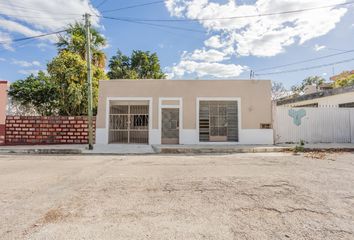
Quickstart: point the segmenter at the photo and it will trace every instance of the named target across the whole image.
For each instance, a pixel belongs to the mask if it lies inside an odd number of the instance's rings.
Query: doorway
[[[161,124],[161,143],[164,144],[179,144],[179,109],[177,108],[162,108],[161,111],[161,117],[162,115]]]

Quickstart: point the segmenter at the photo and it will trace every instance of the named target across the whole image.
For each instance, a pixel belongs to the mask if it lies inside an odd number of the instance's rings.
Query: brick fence
[[[5,144],[10,145],[49,144],[84,144],[88,143],[88,124],[87,117],[81,116],[53,116],[49,117],[41,116],[6,116],[5,133]],[[95,117],[94,119],[94,130],[95,128]]]

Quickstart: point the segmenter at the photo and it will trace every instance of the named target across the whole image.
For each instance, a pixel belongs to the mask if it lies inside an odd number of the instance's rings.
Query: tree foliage
[[[299,85],[295,85],[291,87],[291,91],[295,94],[300,94],[304,93],[306,86],[313,85],[317,87],[318,87],[325,82],[325,79],[323,77],[319,76],[310,76],[303,80],[301,84]]]
[[[344,71],[338,75],[331,77],[331,80],[334,81],[334,87],[342,87],[354,85],[354,71]]]
[[[12,99],[17,102],[23,105],[32,105],[37,111],[43,115],[51,115],[55,114],[64,115],[86,115],[88,110],[87,105],[87,66],[85,58],[86,51],[85,48],[85,30],[82,24],[77,23],[73,25],[70,25],[66,35],[60,36],[57,44],[58,50],[58,54],[52,61],[47,64],[47,69],[48,75],[41,72],[36,76],[32,75],[25,79],[16,81],[12,84],[9,92]],[[92,43],[93,57],[93,63],[91,67],[93,75],[92,78],[93,107],[96,112],[98,97],[98,81],[103,80],[107,78],[104,72],[105,62],[106,56],[100,49],[106,44],[106,40],[94,29],[91,29],[93,39]]]
[[[49,75],[51,76],[51,82],[57,86],[58,106],[58,113],[61,115],[79,115],[86,114],[88,109],[87,106],[87,98],[88,94],[87,89],[87,71],[86,62],[77,54],[67,51],[63,51],[47,65]],[[102,69],[94,66],[92,68],[93,75],[92,79],[93,99],[93,104],[94,112],[97,107],[98,95],[98,83],[100,79],[105,79],[105,75]]]
[[[272,100],[276,100],[282,98],[282,97],[286,97],[288,94],[288,92],[284,86],[283,83],[279,82],[272,81]]]
[[[44,72],[40,71],[37,76],[32,74],[23,80],[19,80],[11,84],[9,91],[9,95],[14,102],[28,108],[33,108],[40,114],[46,116],[54,114],[57,112],[58,101],[57,96],[57,87]]]
[[[67,32],[63,35],[59,35],[59,39],[56,45],[57,45],[59,52],[64,51],[69,51],[73,53],[77,53],[84,60],[86,56],[86,35],[85,26],[82,24],[77,22],[74,24],[70,24]],[[107,45],[106,40],[96,29],[91,27],[90,32],[92,37],[91,40],[92,62],[96,67],[105,68],[106,58],[105,53],[101,50]]]
[[[133,51],[130,57],[126,56],[119,49],[116,54],[111,58],[109,62],[109,71],[107,75],[111,79],[162,79],[167,76],[162,72],[157,54],[155,53],[151,53],[148,51],[140,51],[142,50]]]

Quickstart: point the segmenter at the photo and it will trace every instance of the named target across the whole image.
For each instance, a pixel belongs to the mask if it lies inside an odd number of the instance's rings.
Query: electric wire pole
[[[93,124],[92,117],[93,119],[92,100],[92,83],[91,54],[91,44],[90,23],[90,19],[89,21],[90,16],[87,12],[84,16],[85,20],[86,38],[86,51],[87,71],[87,82],[88,102],[88,137],[89,147],[88,145],[89,150],[93,150]]]

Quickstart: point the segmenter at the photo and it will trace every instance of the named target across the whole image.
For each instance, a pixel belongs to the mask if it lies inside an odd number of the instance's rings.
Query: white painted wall
[[[274,120],[275,142],[278,143],[284,143],[291,142],[296,143],[302,140],[311,143],[347,143],[354,142],[354,109],[349,108],[293,108],[297,111],[303,109],[306,111],[306,116],[301,119],[301,125],[297,126],[293,121],[293,118],[289,116],[290,107],[276,107],[274,110]]]

